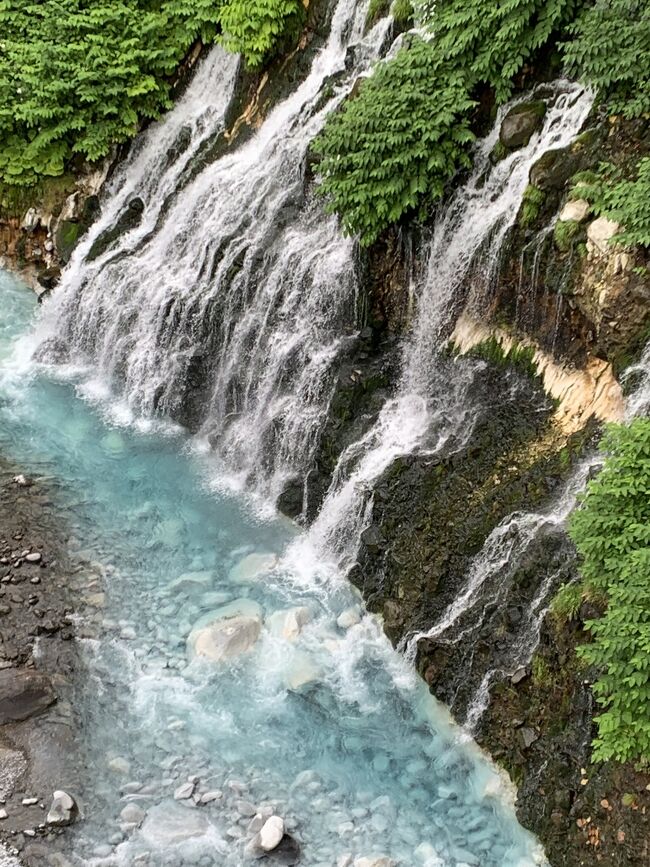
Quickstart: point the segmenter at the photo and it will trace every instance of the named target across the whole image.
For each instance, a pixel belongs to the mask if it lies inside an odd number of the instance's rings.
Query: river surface
[[[391,646],[342,575],[310,553],[305,537],[289,522],[263,514],[244,494],[223,493],[217,464],[177,428],[133,422],[103,395],[97,381],[92,389],[69,373],[30,362],[35,302],[28,289],[0,271],[0,327],[0,450],[33,474],[55,478],[61,486],[61,510],[71,532],[73,552],[103,572],[106,595],[97,638],[79,639],[87,677],[77,711],[81,731],[80,754],[86,767],[83,800],[86,819],[72,831],[69,856],[75,864],[137,865],[248,864],[245,848],[256,826],[251,813],[279,813],[302,848],[301,864],[333,866],[341,856],[391,856],[401,865],[515,867],[544,863],[536,840],[515,822],[510,786],[450,717]],[[232,603],[237,611],[263,618],[260,637],[249,651],[219,663],[191,655],[187,638],[198,621]],[[174,800],[174,791],[195,775],[194,799]],[[120,815],[128,804],[138,806],[136,826]],[[198,796],[211,790],[217,796],[208,805],[195,805]],[[275,613],[304,608],[295,621]],[[344,611],[348,622],[336,624]]]

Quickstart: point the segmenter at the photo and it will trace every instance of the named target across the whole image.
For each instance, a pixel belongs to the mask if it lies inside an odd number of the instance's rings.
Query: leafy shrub
[[[637,164],[634,176],[629,179],[622,178],[621,170],[610,164],[601,164],[599,172],[584,172],[575,177],[571,195],[575,198],[583,198],[589,201],[595,214],[604,216],[623,225],[623,231],[615,236],[613,240],[620,244],[650,247],[650,157],[644,157]]]
[[[3,45],[0,54],[0,179],[16,184],[32,184],[41,176],[59,176],[75,153],[94,161],[107,154],[113,143],[132,137],[141,118],[154,117],[170,104],[167,77],[174,71],[197,36],[209,38],[216,33],[217,8],[211,0],[169,0],[158,3],[129,0],[84,2],[80,0],[44,0],[40,2],[0,0],[0,30]]]
[[[285,37],[297,34],[303,22],[305,8],[300,0],[223,0],[219,19],[224,33],[223,42],[229,50],[243,54],[249,65],[254,68],[262,65],[273,51],[279,41]]]
[[[0,0],[0,180],[13,185],[35,185],[40,179],[60,175],[75,156],[94,161],[106,155],[113,145],[133,137],[143,119],[156,117],[170,105],[170,78],[198,37],[210,42],[223,28],[226,45],[242,52],[253,66],[263,61],[287,28],[300,23],[303,6],[298,0],[181,0]]]
[[[469,165],[467,145],[474,139],[469,127],[469,112],[474,103],[469,96],[463,74],[442,64],[434,43],[415,38],[408,47],[402,48],[392,60],[378,65],[374,74],[362,84],[358,96],[346,103],[341,111],[331,116],[324,131],[312,147],[321,157],[320,172],[323,179],[321,192],[329,197],[328,210],[341,213],[344,231],[359,234],[364,245],[373,242],[382,228],[395,222],[406,212],[421,205],[425,197],[433,201],[442,195],[446,183],[460,167]]]
[[[598,669],[600,675],[594,686],[594,693],[603,711],[596,719],[599,734],[594,743],[594,758],[598,761],[615,760],[620,761],[649,759],[650,749],[650,418],[640,418],[625,426],[610,426],[601,446],[607,455],[603,470],[590,484],[581,506],[573,515],[570,524],[570,532],[582,558],[581,572],[586,592],[605,599],[608,604],[602,618],[586,623],[594,641],[578,649],[584,660]]]
[[[568,31],[572,39],[564,44],[564,58],[570,73],[581,77],[608,98],[611,111],[632,118],[650,112],[650,6],[646,0],[599,0],[588,5]]]

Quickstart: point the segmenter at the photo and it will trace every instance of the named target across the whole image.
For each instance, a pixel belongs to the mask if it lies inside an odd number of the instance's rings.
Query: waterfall
[[[341,237],[335,217],[325,218],[306,181],[307,149],[331,110],[335,109],[384,46],[391,22],[386,18],[363,37],[368,1],[351,3],[341,0],[335,5],[328,42],[317,54],[307,78],[288,98],[278,104],[252,138],[201,169],[202,146],[220,131],[234,90],[238,63],[219,48],[212,49],[174,112],[143,137],[108,189],[103,215],[75,255],[54,298],[50,341],[41,354],[47,359],[67,362],[72,370],[93,369],[136,417],[169,416],[188,425],[212,446],[232,486],[249,489],[274,502],[288,478],[306,474],[333,392],[335,360],[345,351],[358,327],[355,241]],[[133,206],[143,214],[139,224],[112,240],[111,233]]]
[[[414,665],[421,641],[454,648],[453,698],[451,705],[457,717],[464,719],[466,728],[474,732],[488,706],[491,685],[500,678],[509,677],[529,665],[539,642],[541,628],[554,594],[565,581],[574,577],[575,554],[565,535],[566,522],[593,473],[602,465],[602,456],[593,453],[579,464],[555,502],[545,512],[517,512],[504,519],[490,534],[469,568],[461,591],[433,625],[404,639],[400,648],[410,663]],[[530,562],[535,562],[536,551],[542,551],[544,562],[539,564],[526,611],[520,622],[512,625],[510,636],[497,656],[500,665],[484,670],[474,668],[474,649],[481,640],[481,630],[489,627],[489,615],[496,610],[503,611],[518,577]],[[650,343],[639,360],[625,372],[624,378],[635,384],[626,401],[626,420],[650,413]]]
[[[449,333],[463,286],[472,271],[486,284],[494,277],[503,241],[516,218],[532,165],[549,149],[565,147],[575,138],[587,118],[594,97],[577,84],[559,81],[541,131],[533,136],[529,144],[492,167],[489,156],[497,141],[502,118],[510,106],[501,110],[491,133],[476,148],[474,172],[438,216],[426,250],[426,267],[416,291],[418,308],[412,332],[404,347],[401,380],[395,397],[386,404],[373,428],[358,442],[350,446],[340,458],[324,505],[310,532],[314,545],[323,552],[334,552],[344,570],[354,562],[361,533],[372,510],[372,491],[375,482],[397,457],[415,452],[436,453],[446,446],[458,448],[470,439],[474,413],[467,397],[472,372],[458,365],[450,379],[448,365],[441,363],[440,352]]]

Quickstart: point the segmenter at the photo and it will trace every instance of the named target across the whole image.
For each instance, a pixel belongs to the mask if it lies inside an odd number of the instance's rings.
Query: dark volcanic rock
[[[521,103],[510,110],[504,118],[500,131],[500,141],[506,148],[515,149],[527,145],[534,132],[541,128],[547,107],[543,100]]]
[[[47,676],[30,670],[10,668],[0,671],[0,725],[24,720],[45,710],[57,700],[50,680]]]

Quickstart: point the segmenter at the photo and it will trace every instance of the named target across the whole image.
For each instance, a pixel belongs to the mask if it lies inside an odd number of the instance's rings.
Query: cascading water
[[[404,348],[402,377],[396,396],[386,404],[373,428],[358,442],[349,447],[340,458],[328,495],[310,533],[313,544],[324,553],[335,552],[344,570],[354,562],[360,536],[372,509],[371,497],[374,484],[397,457],[418,451],[430,453],[461,446],[471,436],[473,411],[467,395],[472,379],[471,367],[457,365],[454,370],[441,354],[468,275],[480,268],[481,281],[488,286],[495,271],[503,242],[516,217],[532,166],[548,149],[567,146],[576,136],[587,118],[594,97],[578,85],[564,81],[558,83],[541,131],[528,144],[493,167],[490,160],[505,109],[500,114],[492,132],[478,145],[472,177],[460,188],[437,219],[427,251],[427,267],[416,291],[418,308],[412,333]]]
[[[72,366],[89,365],[119,393],[134,414],[171,416],[200,431],[221,458],[233,486],[252,488],[274,501],[288,477],[305,475],[326,412],[333,384],[333,367],[357,323],[354,242],[341,236],[335,218],[326,218],[305,187],[306,150],[331,112],[384,45],[390,20],[380,22],[363,38],[367,2],[336,3],[328,42],[316,57],[308,77],[288,99],[278,105],[251,140],[201,170],[178,191],[179,179],[207,136],[216,131],[232,91],[237,63],[215,48],[171,117],[150,132],[113,182],[106,211],[75,255],[56,299],[50,327],[56,339],[48,357],[67,357]],[[87,257],[135,196],[145,204],[141,225],[117,238],[94,262]],[[205,91],[223,94],[208,111],[200,110]],[[338,75],[334,96],[322,101],[322,86]],[[346,72],[346,54],[354,45],[354,70]],[[178,140],[190,134],[191,148],[177,147]]]

